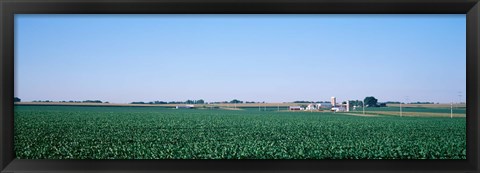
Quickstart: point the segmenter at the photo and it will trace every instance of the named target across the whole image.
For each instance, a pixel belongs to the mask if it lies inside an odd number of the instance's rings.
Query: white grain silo
[[[349,100],[347,100],[346,105],[346,111],[349,112],[350,111],[350,107]]]
[[[336,107],[336,98],[335,97],[331,97],[331,101],[332,107]]]

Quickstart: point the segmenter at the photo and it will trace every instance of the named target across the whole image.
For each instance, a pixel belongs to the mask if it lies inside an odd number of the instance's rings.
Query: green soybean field
[[[259,111],[259,109],[227,110],[217,109],[178,109],[159,107],[133,107],[71,106],[17,106],[14,113],[14,146],[16,159],[466,159],[466,119],[462,117],[449,118],[443,117],[356,116],[345,113],[294,111]]]

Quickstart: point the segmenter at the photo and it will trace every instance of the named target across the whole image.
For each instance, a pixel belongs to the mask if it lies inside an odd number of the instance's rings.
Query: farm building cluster
[[[339,104],[337,102],[336,97],[331,97],[331,102],[317,103],[311,103],[307,105],[297,106],[299,105],[293,106],[289,106],[288,109],[290,111],[324,111],[326,110],[334,112],[349,112],[350,110],[350,105],[349,101]],[[174,108],[179,109],[191,109],[196,108],[195,105],[191,104],[186,104],[188,105],[178,105]],[[211,106],[207,107],[203,106],[203,108],[219,108]],[[355,111],[356,106],[352,107]],[[258,110],[263,110],[261,109],[260,109],[260,105]],[[279,108],[278,106],[278,110],[280,110]],[[266,111],[266,106],[265,109]]]
[[[289,109],[290,111],[301,110],[307,111],[311,111],[316,110],[314,111],[323,110],[330,110],[334,112],[346,112],[350,111],[350,106],[348,101],[344,104],[337,104],[336,101],[336,97],[331,97],[331,102],[329,103],[324,103],[310,104],[305,107],[306,106],[290,106]]]

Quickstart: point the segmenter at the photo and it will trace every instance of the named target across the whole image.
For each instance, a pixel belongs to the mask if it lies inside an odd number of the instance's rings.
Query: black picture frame
[[[439,0],[435,1],[425,0],[254,0],[113,0],[1,0],[0,4],[1,20],[0,24],[1,32],[0,50],[1,54],[0,65],[0,170],[5,173],[16,172],[447,172],[470,173],[479,172],[479,118],[479,83],[480,33],[480,6],[478,0]],[[467,160],[461,160],[22,160],[14,159],[13,142],[14,54],[14,14],[136,14],[144,14],[466,14],[467,87]]]

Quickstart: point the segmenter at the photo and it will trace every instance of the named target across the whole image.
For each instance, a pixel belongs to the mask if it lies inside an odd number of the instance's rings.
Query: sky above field
[[[446,103],[465,101],[466,89],[466,19],[464,14],[454,15],[40,15],[16,14],[15,19],[15,95],[24,101],[41,100],[67,101],[72,100],[100,100],[115,103],[127,103],[135,101],[184,101],[188,99],[203,99],[208,102],[237,99],[245,101],[288,102],[298,100],[327,101],[334,95],[339,101],[362,99],[368,96],[374,96],[380,101],[396,101],[409,102],[422,101]]]

